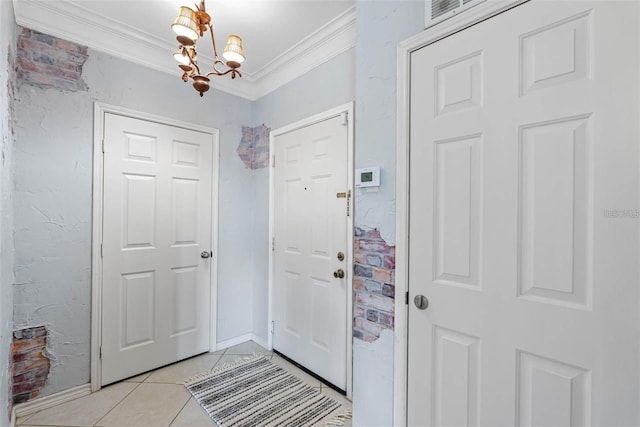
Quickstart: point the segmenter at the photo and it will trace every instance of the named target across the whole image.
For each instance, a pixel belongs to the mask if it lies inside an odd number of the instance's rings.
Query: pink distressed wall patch
[[[82,78],[82,68],[88,57],[87,47],[83,46],[26,28],[22,28],[22,32],[19,36],[17,43],[17,62],[18,82],[43,88],[53,88],[64,91],[75,92],[88,90],[87,86]]]
[[[353,334],[354,338],[370,342],[377,340],[384,329],[394,330],[395,293],[395,246],[389,246],[381,237],[378,229],[367,230],[356,226],[355,231],[354,251],[353,308]]]

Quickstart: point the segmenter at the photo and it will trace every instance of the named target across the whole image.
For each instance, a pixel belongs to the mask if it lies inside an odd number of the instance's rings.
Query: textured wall
[[[48,395],[89,381],[90,358],[91,233],[93,116],[94,100],[106,103],[220,129],[219,257],[218,324],[218,340],[221,341],[252,332],[251,306],[246,304],[247,296],[251,296],[253,273],[245,267],[252,263],[252,223],[251,173],[235,153],[243,124],[251,123],[251,102],[213,89],[202,98],[189,86],[183,83],[178,72],[173,76],[147,69],[90,49],[81,74],[88,90],[75,92],[55,86],[44,88],[24,78],[19,88],[16,109],[18,119],[15,174],[16,186],[15,211],[16,215],[15,300],[14,320],[16,328],[45,324],[49,327],[49,345],[52,371],[41,395]]]
[[[12,330],[13,294],[12,290],[13,278],[13,199],[14,195],[13,174],[14,130],[14,100],[15,78],[14,66],[16,34],[17,30],[14,20],[12,1],[0,1],[0,145],[1,156],[0,161],[0,426],[8,425],[10,410],[10,388],[9,355],[12,338]]]
[[[384,250],[392,251],[395,244],[395,196],[396,74],[396,49],[399,42],[421,31],[424,26],[424,1],[401,1],[374,0],[357,2],[356,89],[356,167],[381,166],[381,185],[378,190],[358,189],[355,193],[355,220],[356,230],[377,230]],[[354,336],[354,426],[392,426],[393,406],[393,336],[391,327],[395,324],[395,320],[386,316],[392,313],[391,299],[378,290],[378,285],[371,282],[368,290],[365,276],[363,287],[358,293],[354,309],[356,332]],[[365,267],[376,268],[364,257],[364,265],[356,264],[355,271],[366,271]],[[377,310],[378,323],[367,318],[367,309],[372,320],[377,315],[370,310]],[[392,279],[395,262],[387,266]],[[363,306],[364,318],[360,316],[359,306]],[[380,322],[381,313],[388,326]],[[383,284],[394,285],[379,280]],[[397,300],[404,302],[396,295]]]

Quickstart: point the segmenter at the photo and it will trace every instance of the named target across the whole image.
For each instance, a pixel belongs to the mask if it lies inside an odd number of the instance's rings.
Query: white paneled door
[[[104,172],[102,338],[102,381],[103,385],[209,350],[210,328],[212,196],[213,138],[210,134],[108,113],[104,117]]]
[[[272,314],[274,323],[273,348],[341,389],[346,391],[347,361],[347,295],[350,266],[347,265],[348,212],[350,200],[348,196],[348,140],[347,127],[343,117],[338,116],[275,137],[273,143],[275,154],[274,187],[274,244],[273,303]]]
[[[639,186],[639,3],[631,1],[531,1],[416,51],[411,54],[409,310],[408,381],[408,425],[413,426],[639,426],[640,391],[639,228],[638,210]],[[413,300],[423,294],[429,306],[421,310]]]

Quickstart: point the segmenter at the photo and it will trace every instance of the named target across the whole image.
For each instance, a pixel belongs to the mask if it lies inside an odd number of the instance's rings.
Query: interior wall
[[[386,246],[395,247],[395,212],[396,90],[397,72],[396,67],[397,43],[421,31],[424,27],[424,1],[405,0],[399,1],[372,0],[356,2],[357,41],[356,46],[356,167],[381,166],[381,187],[377,190],[357,189],[355,193],[355,219],[356,233],[373,230],[381,236]],[[392,329],[380,329],[380,325],[372,324],[366,319],[357,319],[380,334],[370,342],[354,334],[354,379],[353,400],[354,426],[393,426],[393,350],[394,340]],[[356,298],[356,304],[361,304],[360,309],[375,312],[381,310],[387,312],[390,301],[383,298],[389,298],[365,287],[361,290],[362,298]],[[383,285],[394,285],[394,265],[384,271]],[[368,265],[361,268],[373,275],[380,266]],[[356,241],[363,236],[355,235]],[[395,300],[402,301],[397,295]]]
[[[274,130],[354,100],[355,96],[355,49],[350,49],[256,101],[253,107],[254,120],[256,124],[264,124]],[[267,341],[268,297],[269,218],[268,212],[269,200],[269,168],[253,170],[252,185],[254,221],[253,240],[255,253],[254,268],[253,309],[253,330],[258,339]]]
[[[14,125],[13,102],[15,83],[15,74],[14,69],[16,26],[14,19],[12,1],[0,1],[0,133],[1,137],[0,182],[0,426],[5,426],[9,424],[10,409],[9,402],[11,393],[10,388],[9,355],[12,338],[12,323],[13,301],[12,285],[13,281],[13,197],[14,193],[13,176]]]
[[[19,87],[16,108],[18,122],[15,172],[16,190],[15,200],[16,238],[14,323],[17,328],[39,324],[49,324],[50,336],[51,373],[42,395],[50,394],[89,382],[90,368],[91,234],[93,114],[94,101],[101,102],[220,129],[219,228],[218,323],[217,336],[218,342],[252,332],[252,308],[244,303],[252,292],[252,274],[246,254],[251,254],[252,230],[252,176],[234,151],[241,138],[241,126],[252,123],[251,102],[213,89],[202,98],[181,80],[178,69],[175,76],[153,71],[90,49],[82,74],[88,90],[70,91],[39,87],[23,82]]]

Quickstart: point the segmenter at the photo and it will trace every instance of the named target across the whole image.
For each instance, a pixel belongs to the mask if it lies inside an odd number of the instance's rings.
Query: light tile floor
[[[73,427],[99,426],[104,427],[195,427],[215,425],[202,408],[190,395],[183,384],[189,377],[255,353],[262,353],[274,363],[303,380],[303,381],[335,399],[343,406],[336,413],[351,407],[351,402],[341,395],[290,363],[253,342],[250,341],[218,352],[200,355],[106,387],[95,393],[18,419],[16,424],[22,427],[56,426]]]

